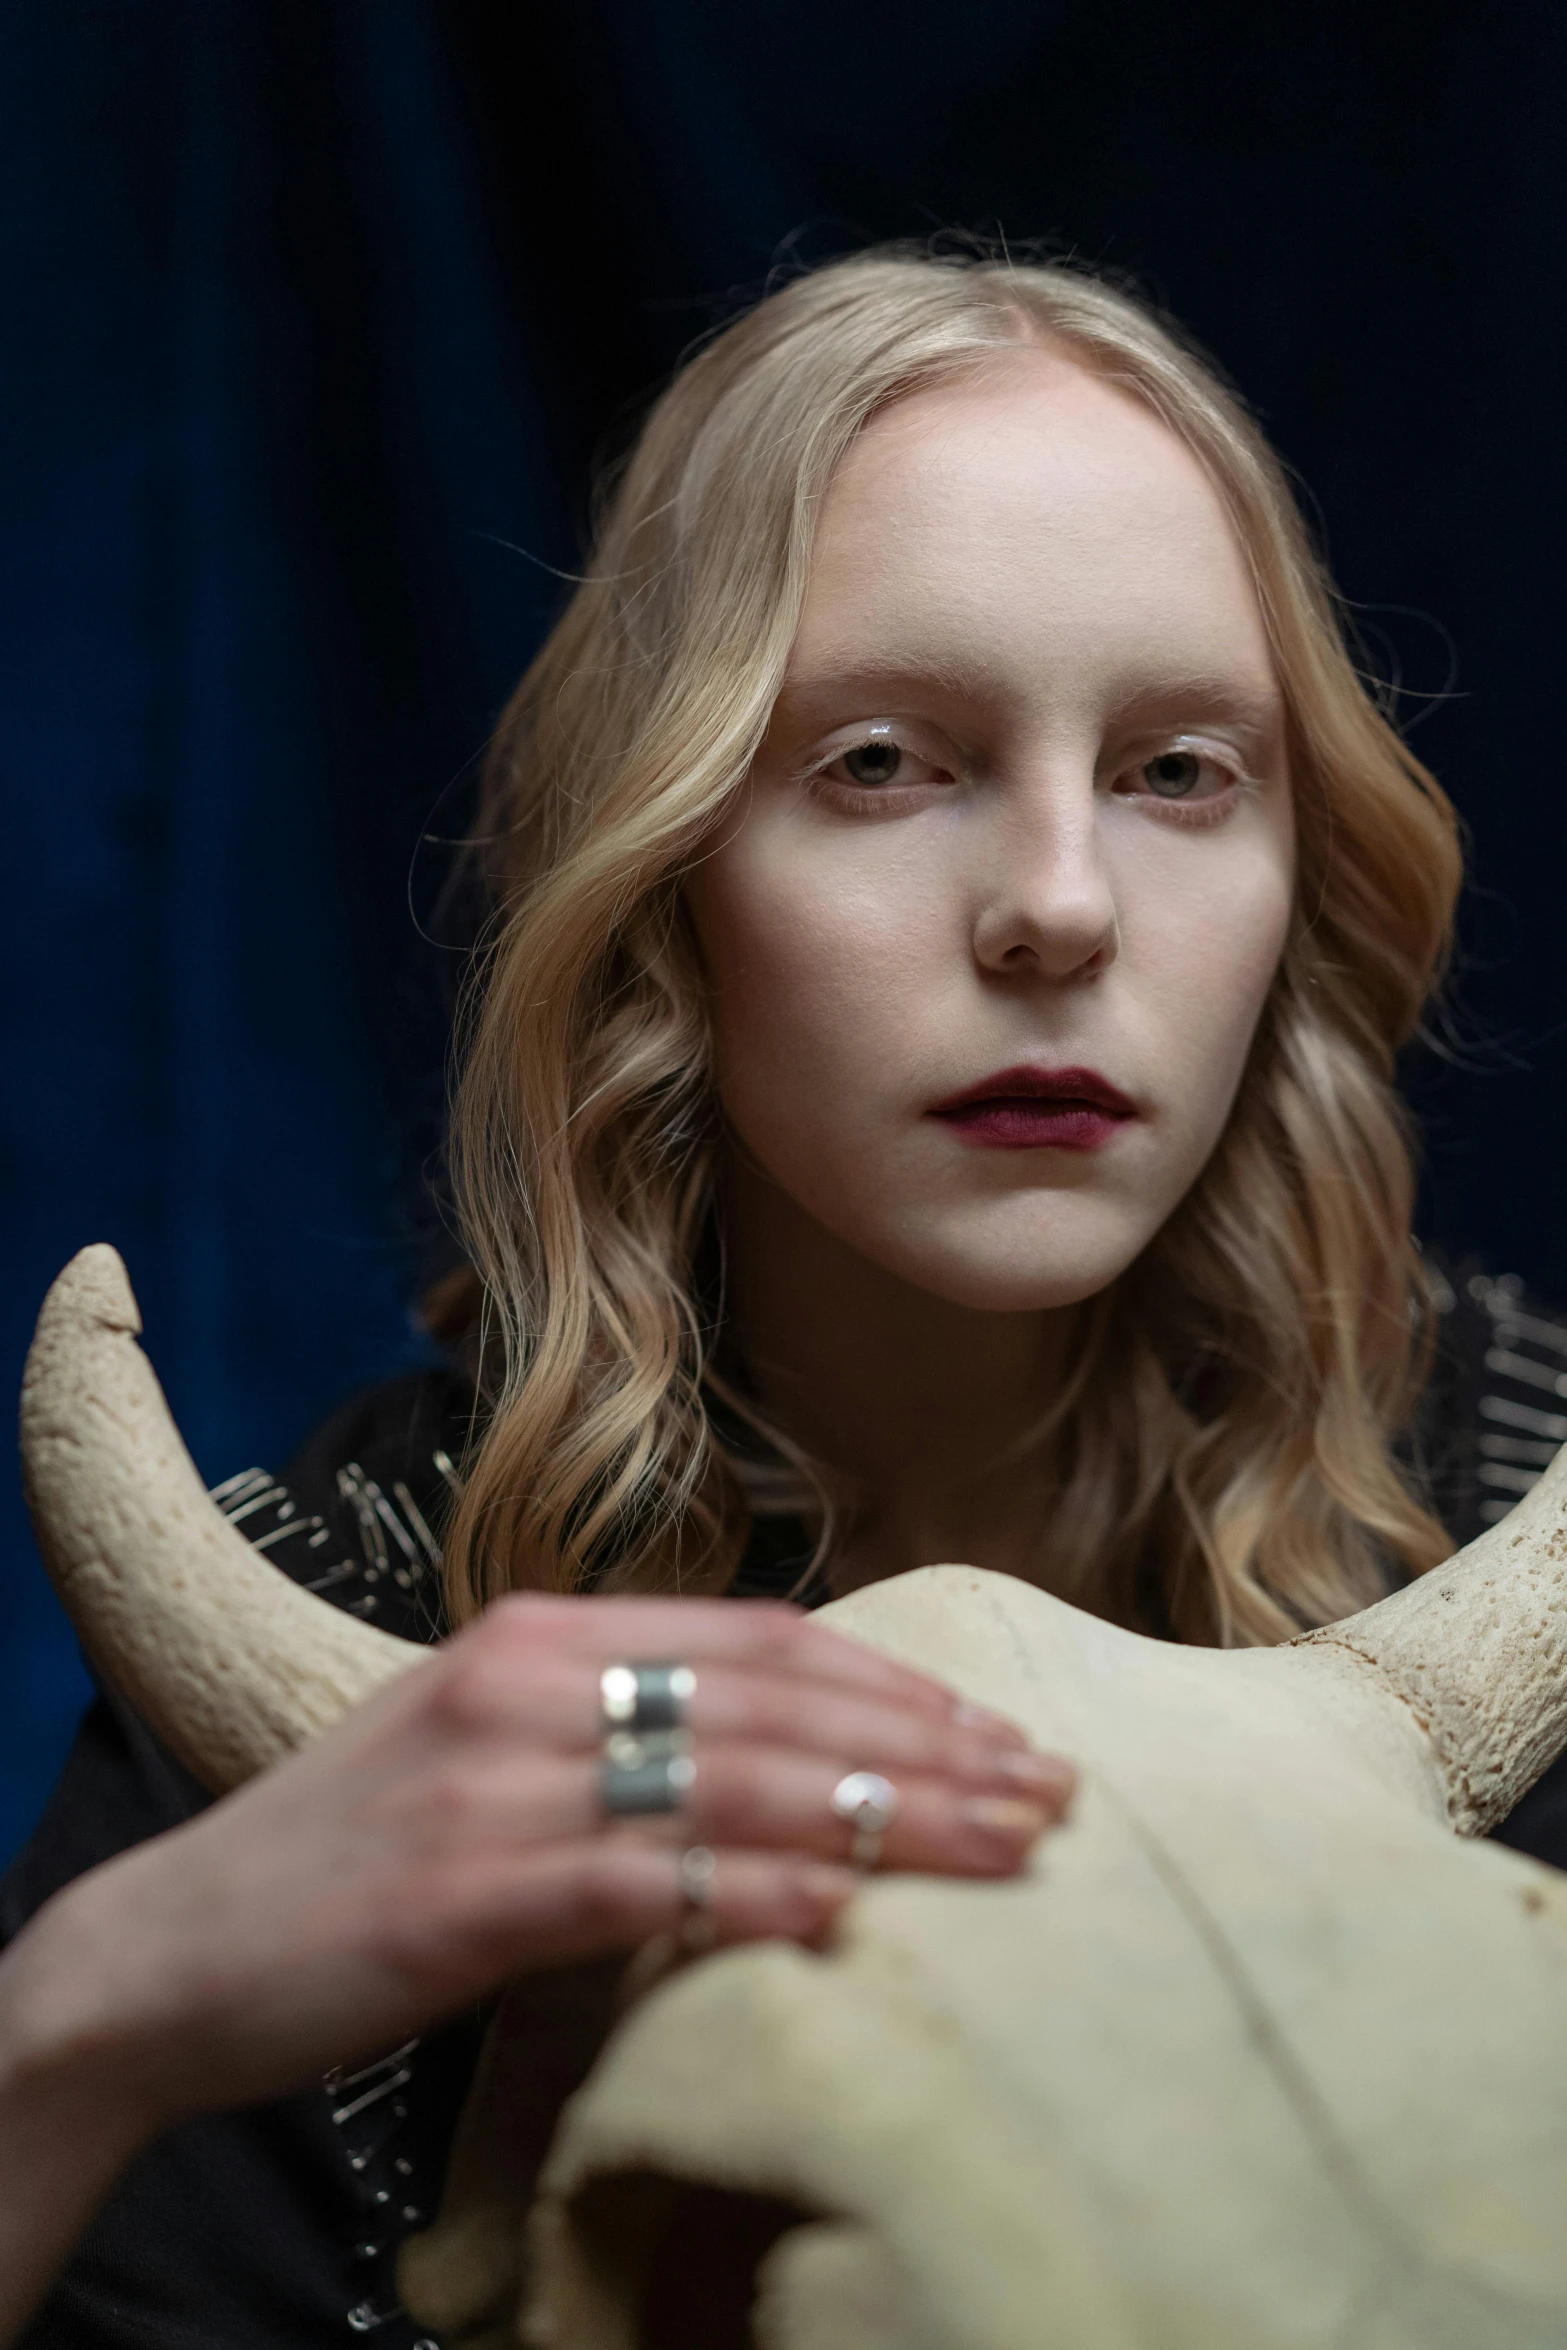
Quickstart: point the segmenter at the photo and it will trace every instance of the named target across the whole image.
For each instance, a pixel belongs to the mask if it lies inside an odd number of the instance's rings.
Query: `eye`
[[[953,767],[932,758],[895,733],[892,722],[874,722],[862,734],[839,749],[814,772],[815,787],[863,796],[900,793],[953,783],[956,779]]]
[[[1175,809],[1185,806],[1214,818],[1228,810],[1245,779],[1238,762],[1201,743],[1177,740],[1118,777],[1114,789],[1124,797],[1151,799]]]

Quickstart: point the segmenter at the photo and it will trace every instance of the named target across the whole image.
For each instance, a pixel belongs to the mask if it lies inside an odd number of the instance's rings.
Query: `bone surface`
[[[1425,1734],[1483,1673],[1513,1671],[1521,1705],[1560,1723],[1560,1644],[1547,1681],[1523,1670],[1502,1631],[1511,1606],[1533,1649],[1553,1630],[1567,1479],[1561,1464],[1510,1521],[1393,1605],[1417,1625],[1403,1646],[1387,1629],[1266,1652],[1180,1651],[1107,1626],[1018,1581],[952,1566],[858,1591],[822,1617],[1006,1714],[1083,1770],[1074,1819],[1042,1847],[1027,1882],[997,1887],[903,1877],[870,1884],[829,1956],[766,1947],[719,1955],[670,1982],[624,2025],[567,2115],[545,2175],[525,2339],[562,2350],[627,2350],[640,2341],[637,2207],[685,2180],[783,2199],[803,2215],[761,2264],[756,2325],[764,2350],[831,2350],[852,2340],[910,2350],[1328,2350],[1542,2350],[1567,2338],[1567,1886],[1552,1870],[1452,1833],[1478,1770],[1499,1802],[1545,1761],[1549,1738],[1499,1712],[1494,1751]]]

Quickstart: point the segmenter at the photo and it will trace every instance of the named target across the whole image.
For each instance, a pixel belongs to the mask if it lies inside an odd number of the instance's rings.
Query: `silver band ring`
[[[896,1816],[901,1802],[897,1788],[886,1777],[871,1771],[856,1771],[843,1778],[832,1792],[831,1807],[836,1816],[850,1823],[854,1831],[850,1857],[853,1866],[863,1871],[873,1870],[879,1862],[884,1834]]]
[[[678,1730],[639,1738],[626,1733],[614,1733],[605,1741],[600,1776],[600,1792],[604,1810],[611,1818],[673,1813],[680,1809],[696,1780],[696,1763],[689,1750],[689,1734]]]
[[[696,1691],[696,1674],[688,1664],[656,1660],[619,1662],[604,1668],[600,1676],[601,1710],[606,1732],[623,1731],[638,1735],[686,1730],[690,1703]]]

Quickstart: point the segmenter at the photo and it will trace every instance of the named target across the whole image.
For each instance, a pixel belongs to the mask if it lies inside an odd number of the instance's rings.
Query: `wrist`
[[[121,2007],[116,1993],[120,1967],[109,1919],[98,1919],[91,1878],[53,1897],[0,1957],[0,2135],[8,2148],[26,2143],[43,2160],[56,2142],[70,2144],[78,2161],[91,2149],[90,2164],[109,2178],[149,2140],[178,2117],[159,2096],[160,2065],[144,2031]]]
[[[110,1973],[102,1943],[92,1964],[92,1901],[77,1902],[74,1887],[48,1904],[0,1957],[0,2344],[12,2342],[36,2310],[87,2222],[124,2167],[167,2119],[141,2085],[157,2073],[137,2063],[130,2034],[117,2027],[103,1978]]]

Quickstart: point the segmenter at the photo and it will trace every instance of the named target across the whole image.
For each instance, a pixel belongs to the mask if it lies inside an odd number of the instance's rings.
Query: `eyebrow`
[[[1256,687],[1232,676],[1192,672],[1145,681],[1125,694],[1121,703],[1122,710],[1143,709],[1154,711],[1183,707],[1220,713],[1262,731],[1277,722],[1284,708],[1284,694],[1276,682]]]
[[[900,693],[932,691],[958,700],[977,698],[1001,684],[979,659],[912,660],[888,655],[785,679],[778,701],[796,709],[839,703],[848,698],[896,698]],[[1143,679],[1114,697],[1119,715],[1145,709],[1151,713],[1181,708],[1219,714],[1261,733],[1276,725],[1285,699],[1277,683],[1255,687],[1233,676],[1193,671]]]
[[[880,659],[875,656],[801,675],[786,675],[778,699],[793,706],[843,702],[847,698],[876,700],[934,691],[951,699],[972,700],[994,690],[998,682],[981,661],[957,658],[908,659],[890,655]]]

